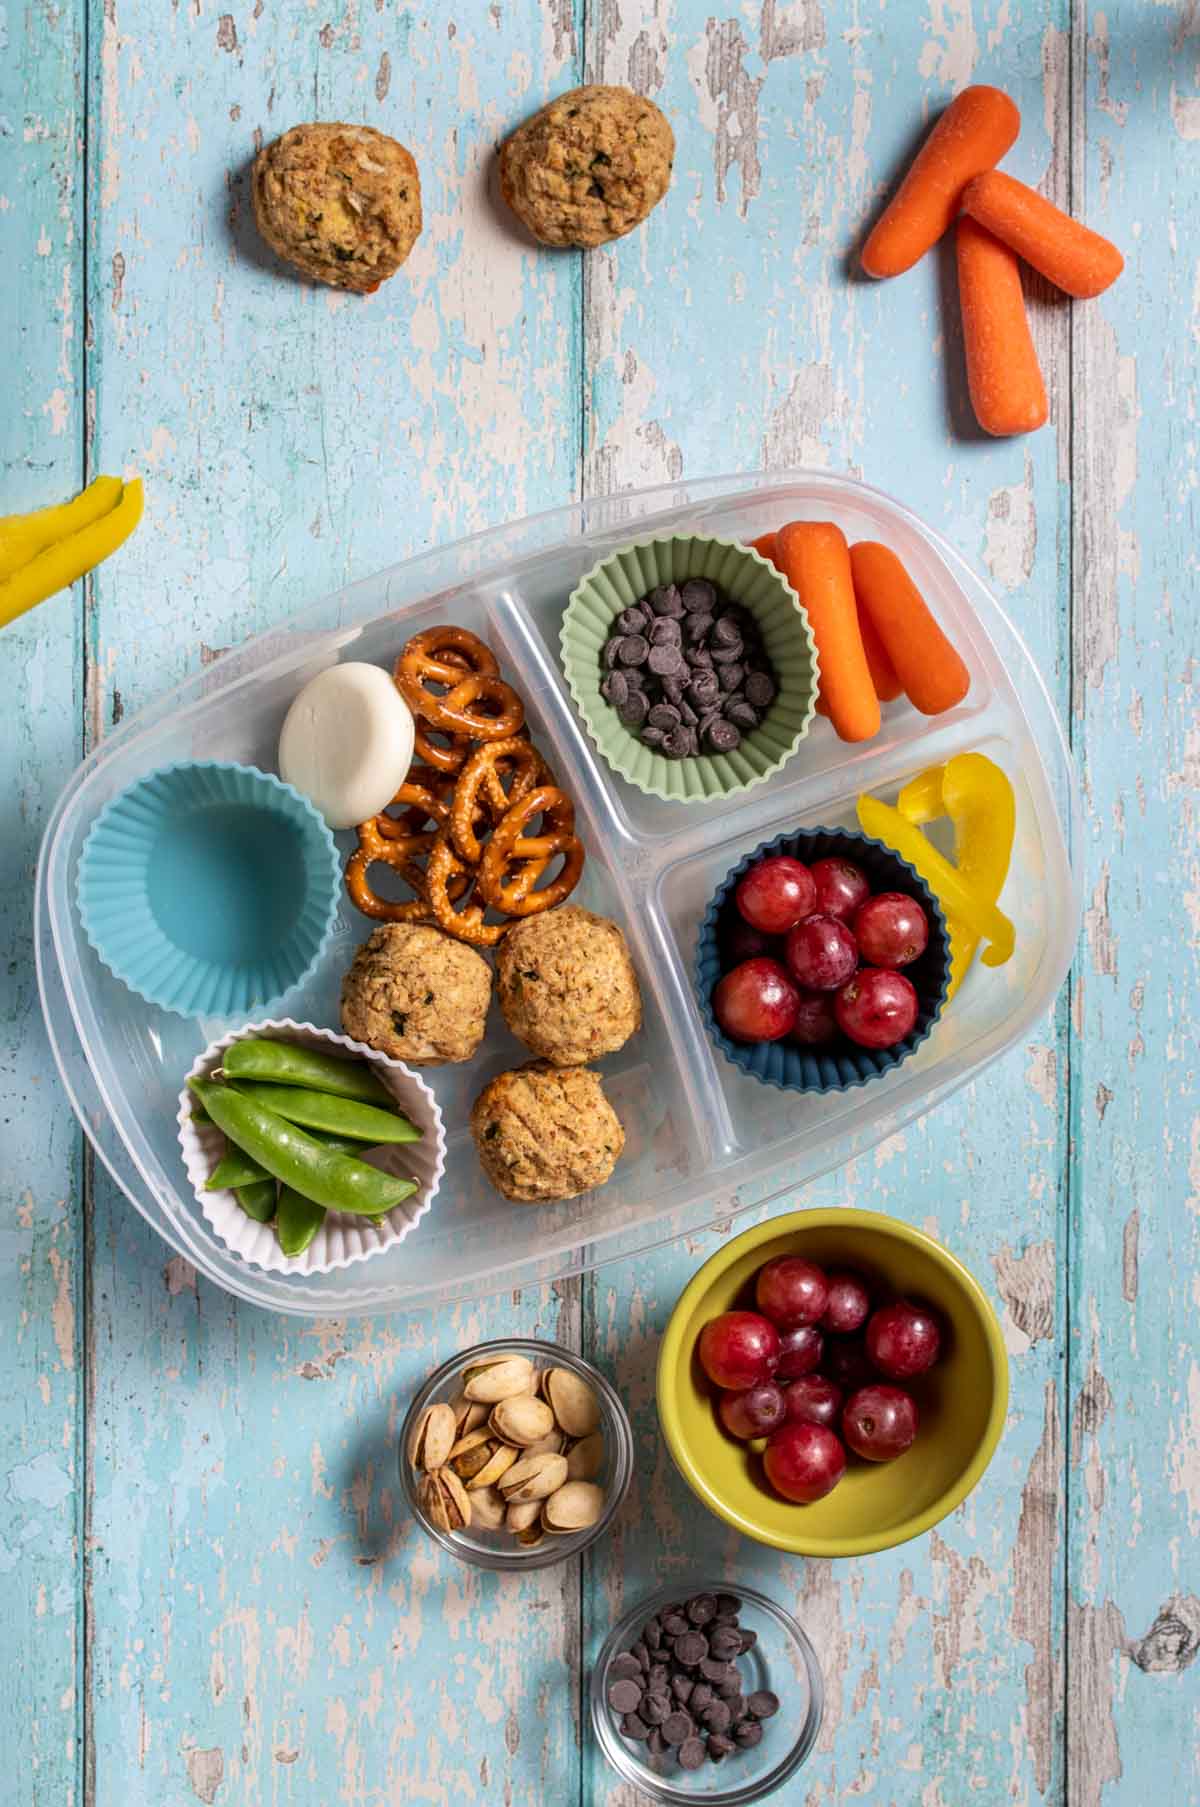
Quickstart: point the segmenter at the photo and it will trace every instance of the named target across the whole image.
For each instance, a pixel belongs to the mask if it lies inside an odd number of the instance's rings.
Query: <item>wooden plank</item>
[[[115,582],[100,577],[91,664],[98,730],[221,648],[347,579],[369,574],[429,542],[559,501],[578,485],[578,279],[575,261],[535,257],[492,213],[485,189],[492,142],[508,119],[569,79],[575,47],[569,8],[550,18],[471,3],[454,10],[339,4],[322,13],[297,0],[165,9],[146,0],[95,0],[97,114],[92,201],[97,436],[106,456],[147,470],[149,521]],[[575,1296],[549,1293],[397,1319],[309,1328],[246,1309],[203,1285],[103,1182],[96,1192],[91,1606],[95,1807],[203,1801],[519,1803],[577,1789],[573,1667],[576,1578],[568,1571],[500,1580],[439,1557],[402,1516],[394,1464],[398,1419],[421,1377],[454,1350],[510,1329],[579,1341]],[[251,225],[245,172],[257,142],[313,114],[376,123],[412,145],[424,183],[426,229],[406,269],[368,302],[291,282],[263,252]]]
[[[32,892],[38,840],[49,806],[77,756],[82,585],[0,632],[0,684],[11,703],[0,715],[0,847],[0,984],[0,1147],[0,1320],[5,1326],[5,1380],[0,1418],[0,1473],[4,1478],[4,1521],[0,1533],[0,1611],[6,1631],[5,1668],[18,1684],[0,1689],[0,1736],[6,1756],[6,1797],[18,1807],[44,1802],[75,1803],[82,1708],[78,1567],[82,1522],[81,1451],[84,1379],[79,1329],[84,1249],[78,1194],[81,1137],[60,1089],[40,1021],[32,953]],[[0,409],[0,514],[63,500],[80,487],[85,469],[82,392],[82,197],[79,183],[81,4],[48,9],[31,3],[0,6],[0,335],[5,351],[4,405]]]
[[[1193,190],[1200,107],[1194,8],[1159,12],[1124,4],[1079,10],[1074,47],[1079,124],[1075,182],[1076,210],[1126,252],[1124,277],[1077,318],[1077,476],[1082,502],[1075,542],[1077,609],[1074,657],[1074,713],[1088,807],[1086,920],[1074,998],[1069,1458],[1069,1781],[1073,1804],[1200,1797],[1200,1763],[1194,1661],[1200,1645],[1200,1594],[1193,1555],[1200,1518],[1200,1340],[1196,1326],[1200,1125],[1196,1035],[1197,845],[1197,635],[1192,488],[1197,374]]]
[[[642,85],[670,112],[679,140],[673,191],[644,230],[588,265],[588,482],[598,488],[722,469],[803,463],[857,471],[908,502],[990,576],[1066,704],[1069,522],[1059,463],[1069,436],[1067,322],[1061,310],[1039,305],[1036,328],[1059,431],[1007,443],[984,442],[969,424],[949,267],[941,254],[892,285],[847,280],[847,257],[926,118],[967,79],[997,81],[1019,100],[1026,124],[1011,167],[1065,199],[1067,146],[1065,6],[1028,6],[976,26],[967,8],[939,10],[933,25],[915,9],[854,18],[828,5],[726,11],[675,0],[646,19],[602,6],[587,48],[593,77]],[[941,1803],[1062,1800],[1061,1312],[1054,1260],[1065,1239],[1061,1187],[1067,1091],[1065,1020],[1060,1011],[980,1083],[842,1175],[804,1191],[791,1204],[853,1203],[892,1212],[938,1233],[1002,1299],[1014,1384],[1006,1438],[978,1494],[928,1538],[867,1562],[791,1563],[736,1537],[695,1507],[657,1436],[652,1383],[658,1335],[686,1278],[719,1241],[708,1235],[596,1277],[587,1295],[590,1344],[633,1407],[641,1460],[622,1535],[599,1549],[588,1569],[583,1651],[593,1652],[619,1607],[666,1576],[717,1573],[754,1582],[795,1610],[818,1646],[827,1685],[826,1717],[816,1753],[788,1799]],[[587,1747],[585,1800],[617,1804],[630,1798]]]

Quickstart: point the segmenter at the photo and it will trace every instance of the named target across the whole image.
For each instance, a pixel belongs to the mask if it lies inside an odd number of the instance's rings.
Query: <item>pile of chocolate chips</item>
[[[601,693],[639,740],[671,759],[695,758],[701,751],[725,754],[737,749],[743,735],[758,726],[777,694],[777,681],[753,616],[706,579],[660,586],[617,616],[603,649]]]
[[[645,1743],[652,1756],[663,1757],[672,1752],[682,1770],[697,1770],[707,1759],[717,1763],[739,1748],[750,1749],[763,1738],[762,1721],[779,1711],[778,1697],[766,1689],[744,1696],[736,1658],[753,1648],[757,1634],[739,1626],[740,1600],[733,1594],[697,1594],[685,1602],[669,1604],[646,1623],[640,1639],[610,1662],[606,1678],[607,1700],[626,1738]]]

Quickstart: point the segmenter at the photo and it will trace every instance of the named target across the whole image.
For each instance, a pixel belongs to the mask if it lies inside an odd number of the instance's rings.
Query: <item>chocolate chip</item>
[[[706,1759],[706,1749],[704,1741],[699,1736],[692,1736],[685,1740],[679,1748],[677,1755],[679,1766],[686,1771],[693,1771],[702,1767]]]
[[[663,753],[669,758],[680,759],[694,756],[698,746],[695,730],[682,726],[668,733],[663,745]]]
[[[619,636],[612,636],[606,642],[603,649],[602,658],[604,666],[611,671],[622,659],[626,638]]]
[[[721,1733],[712,1733],[709,1738],[707,1748],[710,1759],[714,1762],[720,1762],[736,1749],[734,1742],[728,1737]]]
[[[643,1694],[642,1688],[634,1679],[618,1679],[610,1684],[607,1695],[608,1702],[613,1711],[622,1714],[634,1713],[639,1709]]]
[[[740,1632],[741,1642],[741,1649],[740,1654],[745,1654],[754,1648],[758,1640],[758,1633],[748,1628],[742,1628]]]
[[[772,702],[776,694],[776,686],[769,675],[760,671],[755,671],[748,674],[745,682],[744,693],[747,701],[758,709],[766,709]]]
[[[686,619],[683,630],[689,643],[696,645],[707,641],[707,637],[713,627],[713,618],[711,614],[690,614]]]
[[[687,696],[697,709],[704,710],[716,702],[720,694],[721,685],[714,671],[701,669],[692,679],[687,688]]]
[[[741,1637],[739,1631],[728,1626],[717,1625],[708,1629],[710,1648],[710,1654],[719,1661],[729,1662],[741,1653]]]
[[[695,1684],[689,1703],[689,1710],[695,1715],[702,1713],[705,1708],[710,1705],[714,1697],[711,1685],[702,1681]]]
[[[619,711],[621,719],[627,726],[635,728],[641,726],[646,720],[650,705],[643,691],[631,689]]]
[[[690,1629],[688,1621],[679,1611],[662,1615],[661,1622],[663,1630],[668,1636],[675,1638],[685,1633]]]
[[[625,1679],[637,1680],[642,1674],[641,1667],[636,1658],[629,1652],[624,1652],[617,1656],[609,1666],[608,1673],[610,1682]]]
[[[645,1683],[647,1691],[665,1692],[669,1682],[670,1672],[668,1665],[664,1662],[654,1662],[646,1674]]]
[[[640,1641],[632,1646],[631,1653],[638,1662],[643,1673],[647,1672],[651,1666],[649,1654],[644,1643]]]
[[[681,617],[685,610],[680,591],[674,584],[669,584],[652,591],[648,599],[651,608],[656,616]]]
[[[758,724],[758,717],[752,706],[739,698],[730,702],[725,711],[727,720],[743,730],[753,730]]]
[[[731,1703],[740,1701],[741,1689],[740,1679],[716,1684],[717,1692],[720,1698]],[[740,1717],[741,1713],[735,1715]]]
[[[778,1697],[771,1690],[757,1690],[747,1698],[747,1708],[750,1715],[757,1720],[769,1718],[778,1712],[780,1704]]]
[[[709,1732],[726,1733],[732,1721],[732,1717],[728,1703],[720,1699],[714,1699],[704,1711],[703,1722]],[[645,1703],[643,1703],[643,1713],[645,1710]]]
[[[718,1593],[717,1598],[718,1615],[731,1615],[736,1618],[742,1609],[742,1602],[739,1597],[728,1593]]]
[[[642,1640],[650,1651],[656,1651],[660,1649],[662,1641],[662,1634],[660,1622],[657,1618],[653,1618],[644,1626],[642,1634]]]
[[[643,1719],[636,1713],[627,1713],[620,1722],[620,1728],[624,1736],[635,1740],[642,1741],[647,1740],[649,1733],[649,1728]]]
[[[650,618],[649,614],[640,603],[622,611],[616,618],[615,627],[619,633],[625,635],[643,633]]]
[[[626,668],[623,673],[630,690],[641,690],[646,687],[647,675],[642,669]]]
[[[737,727],[728,722],[718,719],[711,722],[705,730],[705,738],[710,749],[717,753],[730,753],[740,745],[741,735]]]
[[[708,1642],[702,1633],[694,1630],[688,1630],[676,1640],[674,1653],[677,1661],[690,1669],[701,1665],[702,1673],[706,1671],[708,1660]]]
[[[677,1673],[671,1678],[670,1689],[676,1700],[682,1705],[688,1705],[695,1685],[692,1679],[685,1674]]]
[[[640,738],[643,744],[652,748],[660,748],[666,737],[666,730],[644,727],[640,733]]]
[[[678,1746],[691,1736],[694,1730],[694,1725],[689,1713],[678,1709],[668,1715],[661,1727],[662,1735],[668,1744]]]
[[[689,653],[689,662],[698,669],[711,669],[713,665],[712,653],[705,647],[700,647]]]
[[[717,1610],[715,1596],[708,1594],[694,1596],[686,1605],[686,1614],[692,1624],[698,1627],[705,1625],[714,1618]]]
[[[733,693],[737,691],[744,678],[744,668],[737,660],[716,666],[715,672],[720,690],[726,693]]]
[[[721,1627],[730,1627],[737,1628],[738,1624],[738,1616],[736,1612],[719,1612],[714,1620],[714,1624]]]
[[[731,612],[726,612],[717,617],[712,630],[712,640],[716,646],[728,646],[742,640],[741,623],[738,617]]]
[[[673,618],[661,617],[654,620],[649,633],[650,645],[668,645],[679,647],[681,639],[681,630],[679,621]]]
[[[737,663],[740,670],[745,670],[741,663],[744,653],[743,641],[740,638],[726,646],[712,644],[710,648],[714,662],[718,667],[724,664]]]
[[[731,1664],[714,1660],[706,1655],[699,1663],[701,1673],[704,1678],[715,1685],[725,1685],[738,1681],[738,1672]],[[704,1642],[707,1651],[707,1640]]]
[[[689,579],[682,586],[681,597],[684,608],[689,613],[711,613],[715,606],[718,598],[716,587],[706,579]]]
[[[646,637],[641,634],[633,634],[623,638],[620,642],[618,656],[620,663],[629,666],[641,666],[647,662],[650,649]]]
[[[647,662],[651,671],[664,678],[678,676],[686,674],[687,666],[678,647],[673,645],[656,645],[649,648]]]
[[[734,1726],[733,1735],[737,1743],[744,1748],[751,1748],[755,1746],[761,1741],[763,1734],[763,1728],[757,1721],[744,1719]]]
[[[672,1711],[672,1704],[668,1695],[664,1692],[649,1692],[641,1698],[640,1713],[649,1725],[661,1725]]]
[[[601,694],[610,705],[619,709],[625,702],[629,693],[628,679],[621,670],[615,670],[608,673],[600,685]]]
[[[657,1757],[663,1757],[669,1748],[658,1726],[652,1726],[649,1732],[647,1743],[648,1750],[651,1755]]]
[[[658,703],[650,708],[647,720],[649,726],[669,731],[679,726],[681,718],[680,710],[671,703]]]

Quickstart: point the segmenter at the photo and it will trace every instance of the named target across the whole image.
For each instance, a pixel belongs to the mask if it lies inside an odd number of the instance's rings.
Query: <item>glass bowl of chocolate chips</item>
[[[674,1583],[637,1602],[608,1635],[590,1677],[590,1704],[594,1734],[612,1768],[656,1802],[732,1807],[765,1799],[801,1767],[816,1741],[823,1710],[823,1687],[814,1649],[801,1627],[786,1611],[755,1589],[725,1582],[688,1580]]]

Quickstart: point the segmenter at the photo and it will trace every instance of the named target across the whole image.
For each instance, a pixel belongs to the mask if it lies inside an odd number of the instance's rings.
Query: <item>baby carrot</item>
[[[1029,432],[1045,424],[1048,414],[1047,398],[1025,310],[1019,267],[1015,254],[972,218],[964,215],[957,224],[956,250],[968,385],[972,406],[981,427],[991,435],[1004,436]]]
[[[860,257],[866,274],[880,278],[896,276],[913,266],[948,229],[959,209],[963,189],[972,178],[993,167],[1016,140],[1020,125],[1020,111],[1003,91],[986,85],[968,86],[951,102],[920,149],[896,193],[868,237]]]
[[[867,664],[879,702],[888,702],[896,699],[902,692],[903,686],[877,629],[860,602],[857,603],[858,622]],[[853,570],[853,551],[851,561]]]
[[[778,537],[777,533],[772,531],[763,534],[748,543],[757,552],[768,562],[777,565],[777,545]]]
[[[857,542],[849,551],[856,600],[861,614],[872,622],[910,701],[923,713],[934,716],[952,707],[966,697],[970,680],[966,666],[933,617],[899,558],[887,546],[872,542]]]
[[[828,522],[794,522],[780,529],[778,536],[779,565],[807,612],[818,651],[821,695],[840,739],[855,742],[869,739],[880,730],[879,704],[865,656],[856,610],[849,554],[845,538],[838,526]]]
[[[1122,273],[1124,257],[1112,242],[1067,215],[1027,185],[1000,170],[989,170],[970,181],[962,197],[963,209],[1057,287],[1075,298],[1092,298],[1103,292]]]

